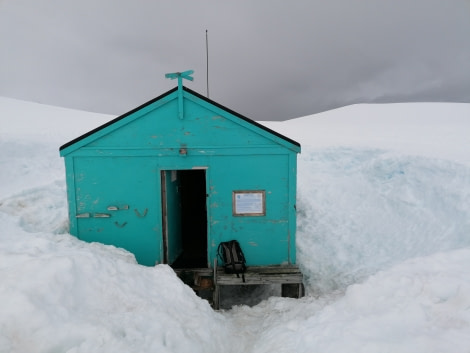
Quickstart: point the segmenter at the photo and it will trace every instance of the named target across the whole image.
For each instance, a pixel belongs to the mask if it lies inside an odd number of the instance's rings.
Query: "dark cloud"
[[[455,101],[470,102],[470,46],[470,2],[466,0],[393,0],[266,1],[246,1],[228,2],[212,1],[90,0],[0,0],[0,95],[106,113],[121,114],[173,87],[176,82],[164,79],[164,73],[194,69],[196,81],[185,84],[202,94],[206,93],[206,64],[205,29],[209,29],[209,82],[210,98],[249,117],[259,120],[280,120],[297,117],[349,104],[363,102],[422,101]]]

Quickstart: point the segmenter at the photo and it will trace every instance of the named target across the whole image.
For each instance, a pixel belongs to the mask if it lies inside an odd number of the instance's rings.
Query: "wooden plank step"
[[[236,274],[226,274],[223,269],[218,268],[216,281],[217,285],[248,285],[271,284],[302,284],[303,276],[299,268],[295,266],[254,266],[252,267],[248,267],[244,275],[245,279],[245,282],[243,282],[241,274],[239,279]]]
[[[179,275],[186,272],[188,273],[192,273],[191,272],[199,275],[200,276],[205,276],[212,277],[213,275],[213,269],[211,268],[176,268],[174,269],[173,269],[177,275]]]
[[[279,274],[284,273],[288,274],[293,273],[301,273],[301,272],[298,266],[291,265],[289,266],[248,266],[246,270],[247,272],[252,273],[260,273],[264,274],[275,273]],[[223,269],[219,267],[218,270],[222,270],[223,272]]]

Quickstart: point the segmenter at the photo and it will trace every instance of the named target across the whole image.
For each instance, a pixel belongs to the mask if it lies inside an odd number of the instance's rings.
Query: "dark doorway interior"
[[[181,215],[182,253],[171,266],[175,268],[201,268],[208,267],[207,258],[207,221],[206,198],[206,175],[205,170],[181,170],[177,172],[179,181],[179,190],[181,205]]]

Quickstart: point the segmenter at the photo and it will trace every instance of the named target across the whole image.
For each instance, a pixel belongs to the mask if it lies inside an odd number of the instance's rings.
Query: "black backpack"
[[[221,242],[218,247],[218,254],[221,259],[224,263],[225,273],[237,274],[237,277],[240,277],[239,274],[242,274],[243,283],[245,280],[244,273],[246,269],[246,262],[245,257],[237,240],[232,240],[225,242]]]

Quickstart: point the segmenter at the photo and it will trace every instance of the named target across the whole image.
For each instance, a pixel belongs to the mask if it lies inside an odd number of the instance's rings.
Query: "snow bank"
[[[170,267],[163,265],[150,268],[137,265],[133,256],[126,251],[109,246],[84,243],[68,235],[55,235],[44,233],[25,233],[4,214],[0,213],[2,228],[0,247],[1,308],[0,325],[0,352],[7,352],[217,352],[222,345],[230,327],[222,316],[212,310],[207,302],[194,295],[191,289],[181,282]]]
[[[411,258],[470,246],[470,166],[442,160],[397,154],[381,150],[345,147],[341,148],[314,149],[306,148],[300,159],[298,202],[298,241],[299,260],[307,277],[309,292],[317,295],[337,290],[343,290],[349,285],[361,280],[377,271]]]
[[[343,296],[317,298],[307,297],[300,300],[288,300],[280,298],[272,298],[253,308],[244,306],[235,308],[226,315],[236,323],[238,327],[245,328],[243,334],[251,343],[253,347],[250,351],[258,353],[279,352],[333,352],[337,353],[362,352],[397,352],[404,353],[427,352],[467,352],[470,345],[470,282],[468,281],[470,272],[470,249],[462,249],[407,261],[388,270],[380,272],[360,284],[351,285]]]

